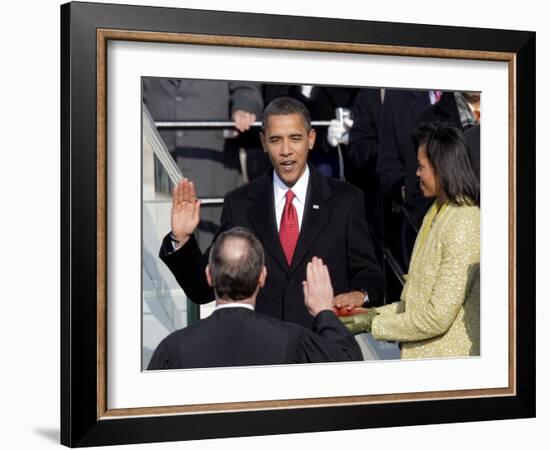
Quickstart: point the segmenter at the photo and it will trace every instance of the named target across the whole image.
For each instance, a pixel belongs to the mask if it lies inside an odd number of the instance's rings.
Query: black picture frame
[[[70,3],[61,6],[61,377],[61,444],[73,447],[321,431],[534,417],[535,413],[535,162],[535,36],[533,32],[285,16],[87,3]],[[514,305],[515,320],[509,328],[515,339],[514,363],[510,369],[511,389],[504,394],[496,392],[491,396],[341,405],[219,412],[117,417],[105,414],[102,355],[105,336],[99,332],[98,322],[106,313],[98,300],[104,288],[104,247],[98,234],[104,228],[105,212],[99,208],[104,192],[100,185],[105,167],[100,164],[98,131],[105,119],[98,108],[98,52],[103,42],[98,37],[98,30],[149,32],[282,40],[306,43],[317,42],[332,44],[371,45],[373,52],[383,53],[394,47],[411,49],[411,55],[456,57],[456,52],[480,51],[506,55],[513,69],[513,129],[511,146],[515,163],[510,174],[514,188],[511,248],[515,249],[512,271],[515,275]]]

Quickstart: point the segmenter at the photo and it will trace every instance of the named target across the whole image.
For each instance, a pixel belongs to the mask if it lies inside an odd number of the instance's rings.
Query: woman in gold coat
[[[473,171],[466,142],[462,132],[450,126],[439,124],[429,124],[418,127],[413,137],[418,147],[418,175],[423,196],[435,198],[435,202],[426,215],[416,240],[406,281],[401,296],[401,301],[341,319],[353,333],[370,332],[375,339],[400,342],[402,359],[472,356],[480,354],[480,320],[479,316],[480,294],[480,208],[479,182]]]

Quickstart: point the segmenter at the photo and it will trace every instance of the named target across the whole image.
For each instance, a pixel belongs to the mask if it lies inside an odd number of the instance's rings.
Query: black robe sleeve
[[[354,337],[345,327],[333,312],[327,310],[320,313],[314,318],[312,330],[304,328],[300,335],[295,355],[294,362],[299,363],[328,362],[359,361],[363,359],[360,349]]]
[[[171,344],[171,337],[170,335],[162,341],[157,347],[155,351],[152,356],[147,368],[147,370],[156,370],[173,369],[180,368],[181,365],[179,356]]]

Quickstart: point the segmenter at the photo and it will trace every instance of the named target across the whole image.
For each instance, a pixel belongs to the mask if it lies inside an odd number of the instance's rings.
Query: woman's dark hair
[[[479,181],[475,174],[472,166],[469,147],[462,131],[452,126],[441,123],[423,123],[413,131],[412,138],[417,149],[420,145],[425,144],[427,157],[433,166],[445,193],[450,202],[458,205],[471,204],[480,205],[480,192]]]

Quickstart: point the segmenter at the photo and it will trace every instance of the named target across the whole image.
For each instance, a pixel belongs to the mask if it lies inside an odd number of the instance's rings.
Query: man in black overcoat
[[[305,278],[307,262],[315,256],[321,257],[331,273],[335,294],[335,307],[362,306],[371,302],[379,304],[384,292],[384,278],[374,254],[366,222],[362,192],[353,186],[321,175],[306,162],[308,153],[313,147],[316,135],[312,128],[309,113],[302,103],[290,98],[282,97],[270,103],[263,113],[261,139],[264,150],[269,156],[273,169],[249,183],[226,194],[218,234],[236,226],[241,226],[253,232],[264,246],[268,276],[264,289],[257,295],[256,310],[261,314],[311,327],[312,319],[304,303],[302,282]],[[200,203],[197,199],[193,182],[185,179],[174,188],[172,214],[172,231],[163,240],[160,255],[190,299],[199,304],[213,301],[214,294],[204,275],[209,253],[201,254],[193,234],[200,218]]]

